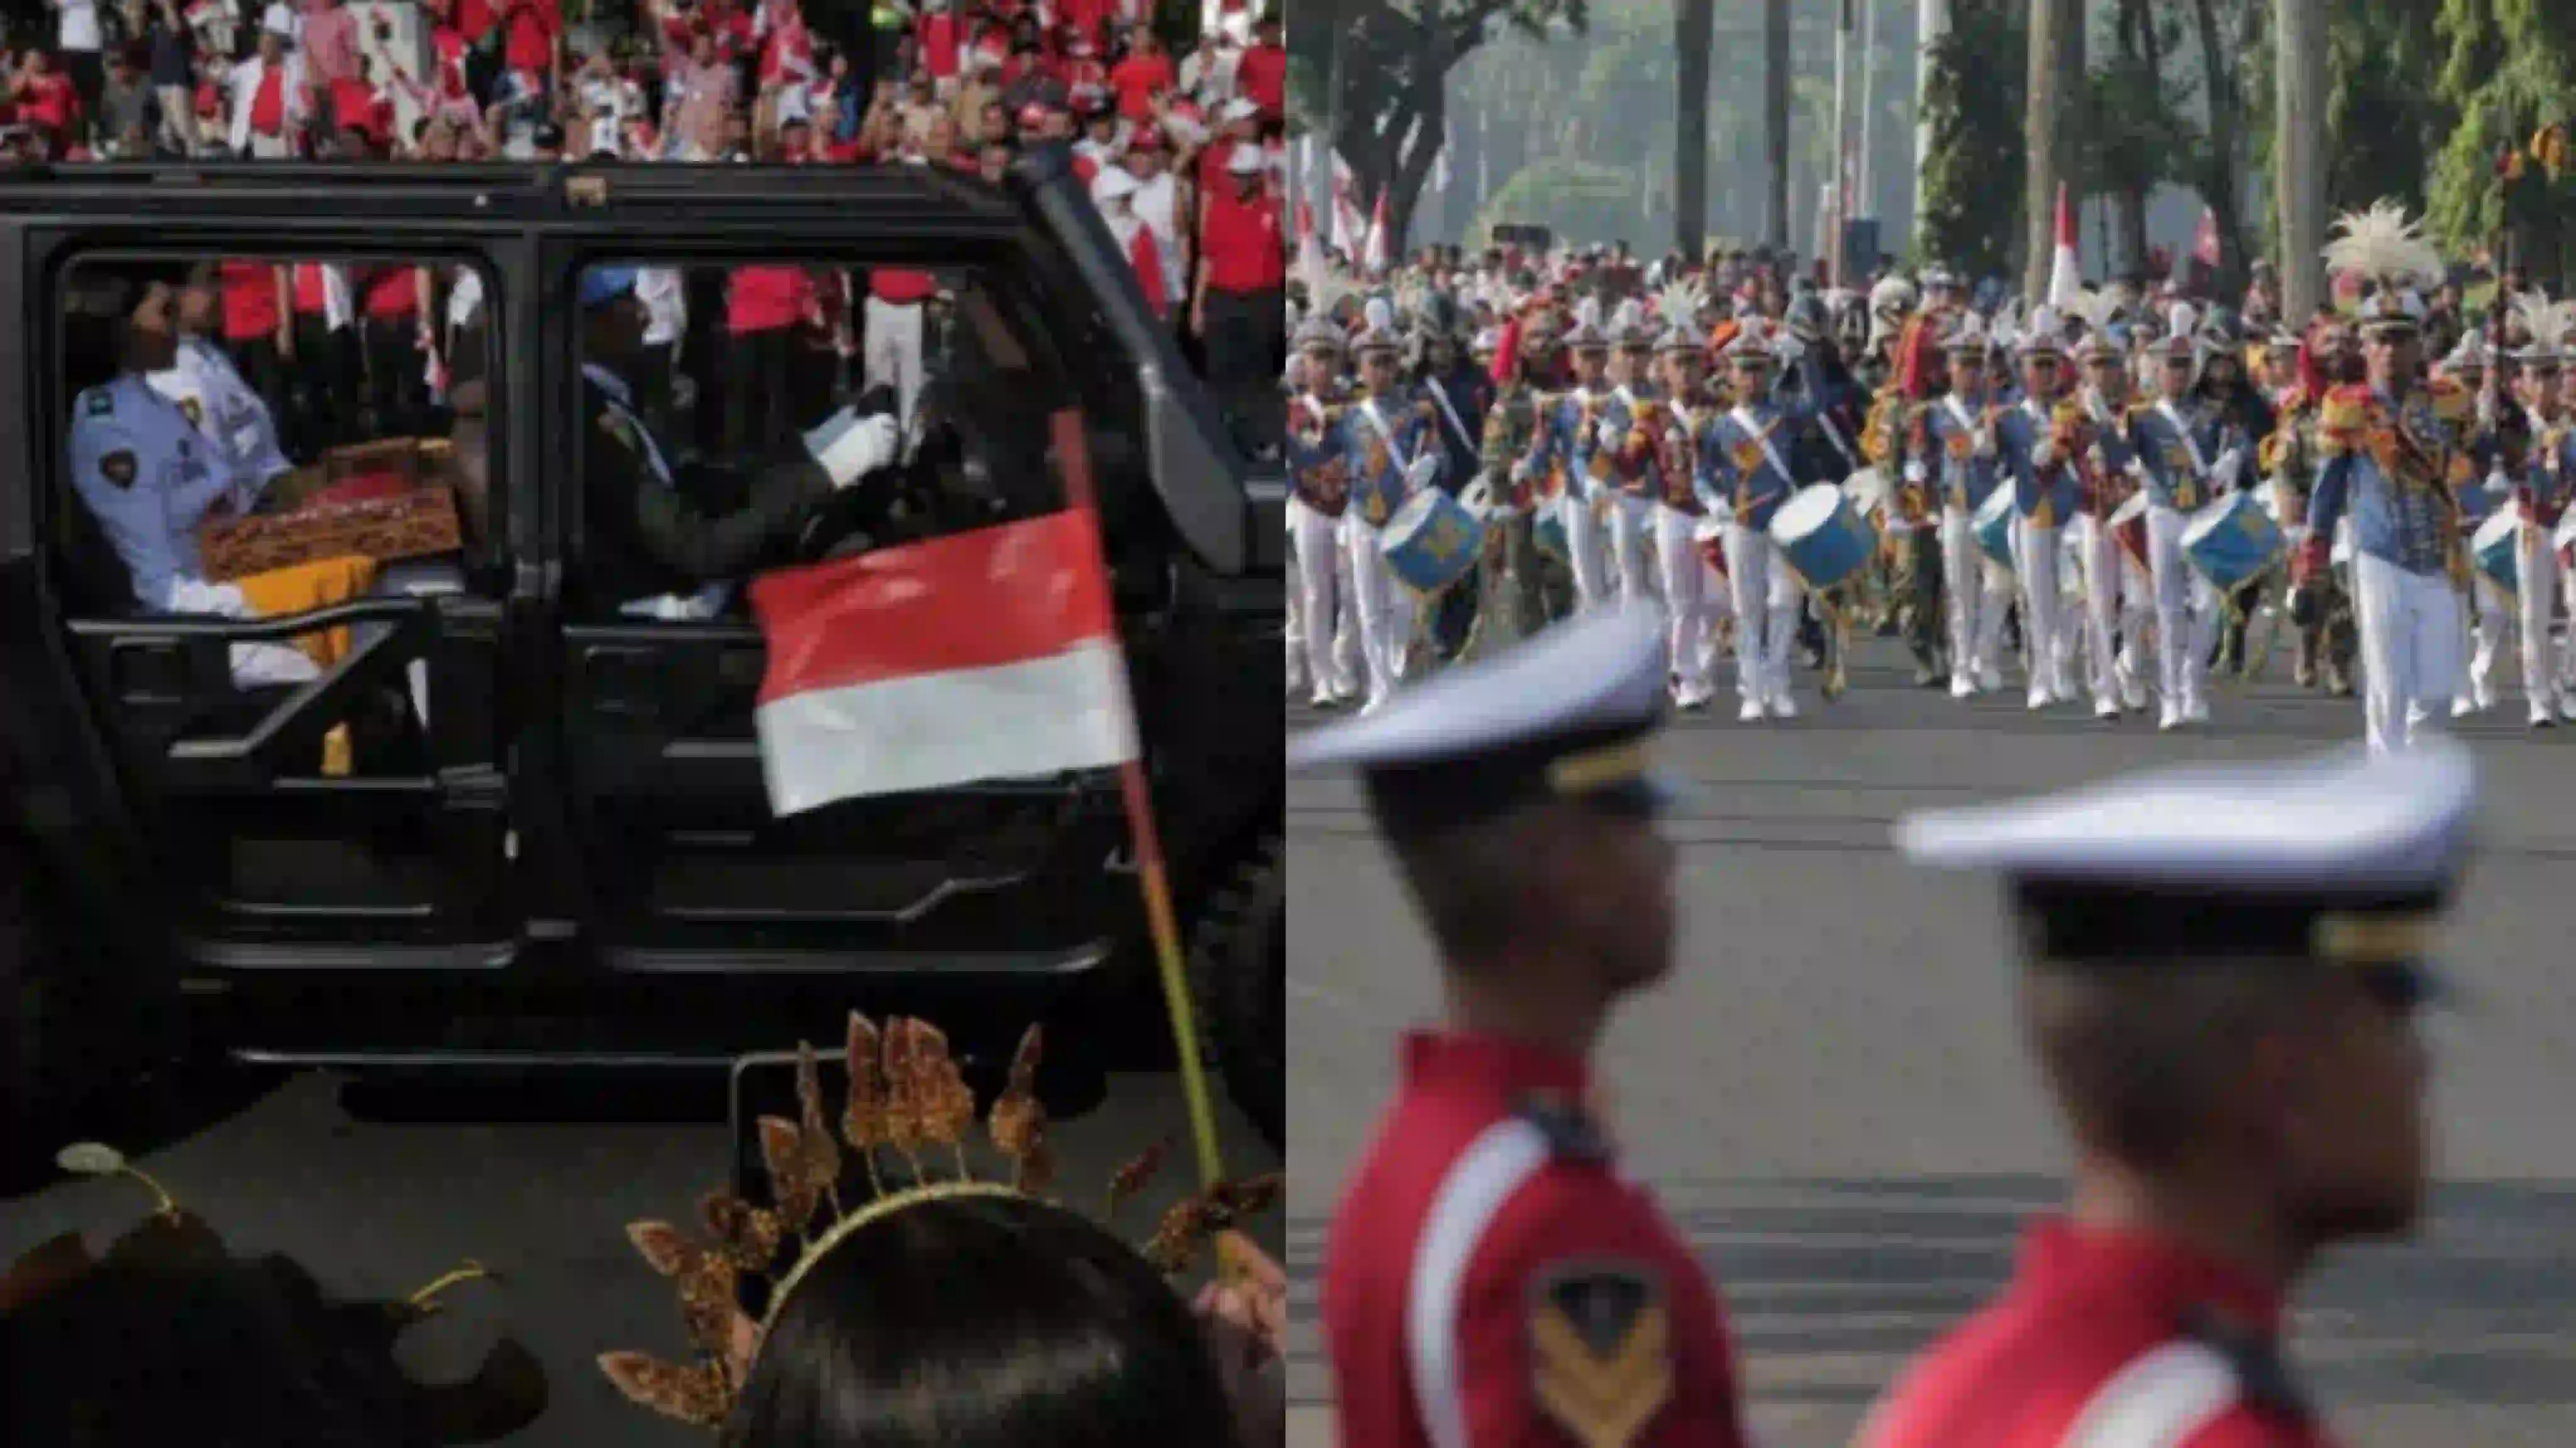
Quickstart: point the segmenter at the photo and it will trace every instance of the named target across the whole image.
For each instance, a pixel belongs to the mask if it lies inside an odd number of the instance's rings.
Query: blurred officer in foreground
[[[1720,1303],[1685,1242],[1640,1188],[1622,1177],[1591,1104],[1593,1050],[1613,1004],[1667,974],[1673,950],[1672,850],[1656,823],[1671,794],[1648,773],[1650,745],[1667,700],[1662,633],[1651,609],[1600,613],[1549,630],[1513,652],[1436,677],[1369,717],[1310,733],[1290,747],[1291,768],[1355,768],[1444,961],[1445,1021],[1405,1039],[1404,1086],[1344,1196],[1329,1235],[1323,1307],[1344,1448],[1516,1448],[1741,1445],[1735,1367]]]
[[[2030,962],[2025,1015],[2044,1073],[2076,1142],[2073,1194],[2067,1212],[2030,1228],[2009,1287],[1914,1366],[1872,1414],[1861,1448],[2050,1448],[2149,1443],[2172,1448],[2316,1448],[2333,1442],[2289,1375],[2280,1350],[2285,1296],[2328,1244],[2407,1231],[2419,1215],[2428,1177],[2423,1058],[2414,1017],[2434,986],[2425,961],[2431,924],[2457,884],[2475,787],[2469,756],[2448,745],[2407,755],[2176,770],[2033,803],[1919,816],[1899,825],[1899,847],[1921,864],[2002,872]]]

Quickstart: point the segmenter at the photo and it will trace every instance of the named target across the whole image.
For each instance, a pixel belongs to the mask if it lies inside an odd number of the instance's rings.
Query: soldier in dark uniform
[[[714,616],[725,607],[731,581],[790,544],[818,506],[897,456],[898,425],[891,414],[843,411],[800,439],[803,444],[755,471],[741,506],[725,512],[705,509],[683,491],[668,444],[655,437],[637,410],[626,376],[643,355],[644,305],[634,296],[635,268],[594,267],[580,281],[580,303],[585,313],[582,421],[588,587],[599,601],[631,616],[684,620]]]
[[[2392,756],[2194,768],[2052,799],[1917,816],[1898,826],[1898,847],[1919,864],[2002,872],[2029,960],[2022,1004],[2029,1036],[2075,1146],[2069,1206],[2029,1228],[2010,1287],[1910,1368],[1862,1429],[1860,1448],[2039,1448],[2118,1443],[2203,1448],[2325,1448],[2333,1442],[2284,1365],[2286,1298],[2327,1246],[2407,1231],[2420,1216],[2427,1184],[2425,1063],[2415,1016],[2431,990],[2429,926],[2455,892],[2473,812],[2474,763],[2446,743]]]
[[[1464,491],[1480,474],[1483,422],[1495,391],[1491,376],[1468,356],[1460,315],[1452,298],[1436,293],[1414,320],[1415,369],[1424,392],[1435,408],[1436,431],[1447,458],[1443,481],[1452,494]],[[1443,661],[1457,657],[1477,620],[1479,601],[1484,594],[1481,564],[1444,595],[1433,620],[1432,639]]]
[[[1290,747],[1291,768],[1355,768],[1440,952],[1449,1008],[1443,1024],[1405,1039],[1405,1083],[1344,1195],[1329,1235],[1322,1309],[1337,1391],[1338,1441],[1356,1448],[1621,1448],[1737,1448],[1745,1442],[1728,1333],[1716,1294],[1681,1236],[1640,1188],[1623,1177],[1591,1101],[1593,1052],[1612,1007],[1668,973],[1673,945],[1672,850],[1655,825],[1672,794],[1649,774],[1648,753],[1666,701],[1662,630],[1649,609],[1591,613],[1391,704],[1380,715],[1308,734]]]

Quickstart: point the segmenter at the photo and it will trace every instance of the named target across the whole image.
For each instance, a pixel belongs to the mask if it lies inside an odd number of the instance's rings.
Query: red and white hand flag
[[[762,576],[749,589],[769,653],[755,718],[773,811],[782,817],[843,799],[1115,765],[1138,757],[1137,735],[1109,587],[1090,516],[1068,511]]]

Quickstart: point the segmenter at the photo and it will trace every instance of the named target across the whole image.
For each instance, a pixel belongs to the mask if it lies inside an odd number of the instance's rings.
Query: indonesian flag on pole
[[[1297,228],[1299,242],[1298,257],[1299,267],[1309,276],[1320,275],[1324,267],[1325,257],[1315,224],[1311,203],[1302,200],[1299,205]]]
[[[2220,240],[2217,220],[2214,209],[2205,207],[2196,229],[2193,254],[2196,259],[2214,268],[2220,263]]]
[[[1071,510],[758,577],[749,590],[769,651],[755,719],[773,811],[782,817],[844,799],[1115,765],[1138,757],[1138,743],[1108,581],[1088,515]]]
[[[2082,274],[2078,254],[2077,224],[2066,186],[2062,181],[2058,186],[2055,202],[2055,247],[2047,301],[2053,307],[2063,309],[2073,302],[2082,290]]]
[[[1367,234],[1365,264],[1372,273],[1384,274],[1392,264],[1387,188],[1381,187],[1376,200]]]

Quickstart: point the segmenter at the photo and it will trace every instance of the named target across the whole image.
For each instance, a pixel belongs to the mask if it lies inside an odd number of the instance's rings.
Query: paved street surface
[[[551,1403],[541,1420],[504,1442],[523,1448],[705,1448],[708,1437],[630,1406],[593,1366],[599,1352],[629,1347],[677,1358],[685,1347],[674,1295],[626,1242],[624,1224],[653,1216],[693,1225],[699,1195],[725,1181],[729,1156],[720,1076],[688,1092],[651,1091],[591,1078],[525,1092],[344,1089],[334,1077],[313,1072],[283,1079],[188,1085],[196,1115],[175,1143],[143,1155],[142,1166],[224,1235],[237,1254],[288,1251],[341,1294],[404,1296],[471,1256],[508,1278],[505,1287],[469,1283],[447,1295],[459,1316],[506,1320],[546,1367]],[[1113,1076],[1101,1104],[1052,1127],[1067,1198],[1092,1205],[1120,1164],[1165,1133],[1176,1141],[1158,1188],[1119,1216],[1139,1244],[1193,1174],[1177,1077],[1136,1073]],[[131,1183],[74,1181],[0,1202],[0,1261],[64,1230],[84,1230],[97,1250],[149,1208],[149,1195]],[[1249,1176],[1278,1165],[1238,1116],[1221,1117],[1228,1171]],[[1253,1233],[1277,1254],[1286,1226],[1275,1213]],[[649,1106],[678,1120],[640,1120]],[[563,1120],[591,1114],[624,1120]]]
[[[1684,937],[1675,979],[1617,1021],[1604,1050],[1612,1121],[1635,1166],[1680,1220],[1723,1287],[1744,1357],[1756,1428],[1774,1448],[1840,1446],[1903,1360],[2005,1276],[2019,1219],[2056,1199],[2054,1135],[2013,1034],[2004,920],[1992,885],[1913,874],[1887,848],[1889,825],[1904,810],[2055,788],[2162,761],[2274,758],[2359,739],[2360,706],[2296,691],[2280,658],[2274,682],[2219,691],[2212,730],[2160,736],[2149,721],[2107,726],[2070,707],[2032,717],[2015,697],[1963,704],[1917,689],[1893,644],[1870,643],[1841,703],[1825,707],[1802,672],[1801,720],[1738,726],[1731,692],[1678,728],[1666,755],[1706,796],[1672,831],[1683,844]],[[2527,734],[2519,697],[2460,730],[2485,760],[2484,851],[2447,944],[2472,1008],[2434,1029],[2442,1187],[2421,1242],[2345,1253],[2301,1295],[2293,1358],[2349,1443],[2365,1448],[2576,1442],[2576,1002],[2576,727]],[[1315,1312],[1324,1223],[1393,1077],[1392,1033],[1434,1009],[1427,949],[1346,781],[1290,782],[1292,1122],[1292,1444],[1318,1448],[1332,1441]]]

